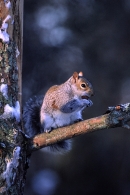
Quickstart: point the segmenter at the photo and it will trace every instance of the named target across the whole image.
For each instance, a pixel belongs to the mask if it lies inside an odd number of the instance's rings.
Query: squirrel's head
[[[93,92],[94,94],[92,84],[85,78],[83,76],[83,72],[78,72],[80,73],[74,72],[71,78],[71,82],[72,82],[73,89],[76,93],[78,96],[79,96],[83,99],[89,99],[92,95],[93,97]]]

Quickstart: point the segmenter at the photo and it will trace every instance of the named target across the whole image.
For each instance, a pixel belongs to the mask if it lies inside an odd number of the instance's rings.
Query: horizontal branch
[[[90,132],[108,128],[120,127],[124,127],[129,129],[127,122],[130,121],[130,103],[125,104],[119,105],[115,107],[109,107],[107,111],[104,115],[79,122],[69,126],[67,126],[60,128],[54,130],[49,133],[43,133],[35,136],[31,141],[31,151],[33,151],[44,147],[58,142],[63,140],[72,138],[81,134],[88,133]]]

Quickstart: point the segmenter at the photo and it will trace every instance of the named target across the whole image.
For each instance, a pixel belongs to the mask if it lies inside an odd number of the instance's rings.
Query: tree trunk
[[[28,168],[28,159],[26,155],[26,140],[21,131],[20,113],[22,94],[21,92],[22,88],[21,84],[22,72],[22,45],[23,39],[22,41],[23,35],[23,0],[12,0],[10,1],[0,0],[0,171],[1,175],[0,176],[0,194],[23,194],[23,189],[24,189],[26,169]]]

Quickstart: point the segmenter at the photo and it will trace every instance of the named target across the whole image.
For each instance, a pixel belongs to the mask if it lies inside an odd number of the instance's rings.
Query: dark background
[[[94,105],[86,109],[83,114],[85,119],[101,115],[106,111],[108,106],[118,105],[117,104],[130,102],[130,0],[36,0],[25,0],[24,19],[24,38],[23,83],[23,105],[32,95],[44,94],[49,87],[55,84],[60,84],[66,81],[72,75],[74,71],[83,71],[85,77],[89,79],[93,85],[95,91],[95,95],[92,99]],[[122,128],[116,128],[114,129],[108,129],[83,135],[73,139],[73,148],[69,153],[62,155],[54,155],[41,150],[33,154],[31,160],[27,176],[27,181],[24,195],[80,195],[130,195],[130,131]]]

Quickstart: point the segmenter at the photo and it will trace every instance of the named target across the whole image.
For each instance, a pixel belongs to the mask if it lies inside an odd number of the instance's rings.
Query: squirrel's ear
[[[76,72],[74,72],[72,76],[72,77],[74,81],[75,83],[78,78],[79,74]]]
[[[82,77],[83,76],[83,72],[79,72],[78,76]]]

